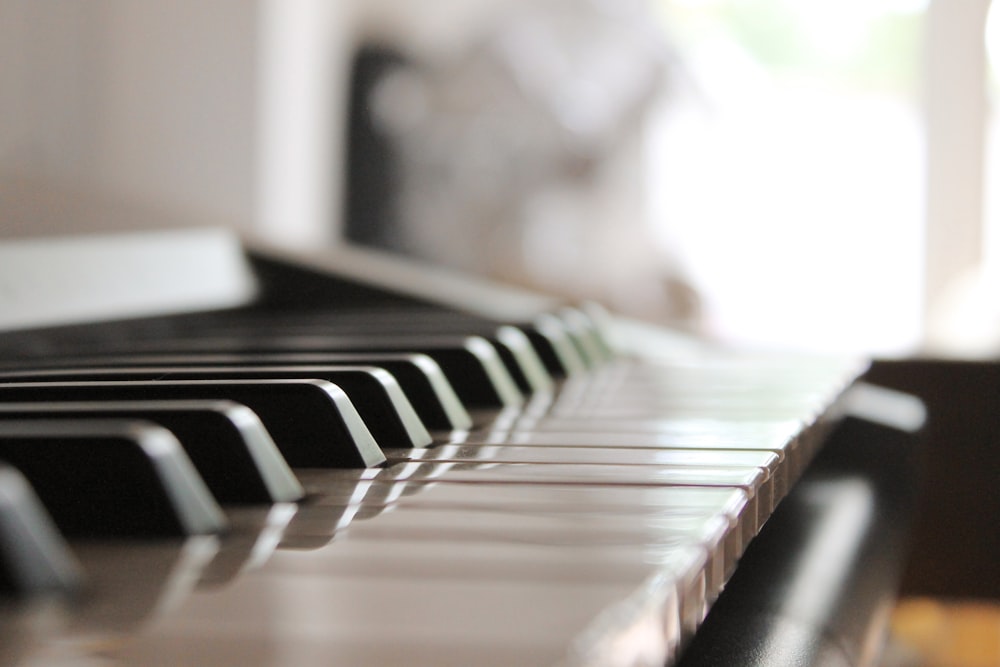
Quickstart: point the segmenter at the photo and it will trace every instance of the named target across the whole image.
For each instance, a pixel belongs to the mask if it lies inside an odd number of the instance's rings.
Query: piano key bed
[[[55,326],[16,326],[0,336],[0,540],[4,573],[2,664],[269,665],[661,665],[674,663],[734,574],[745,550],[820,450],[861,367],[852,360],[731,350],[668,334],[654,352],[621,344],[617,322],[587,310],[555,305],[503,319],[485,314],[495,295],[436,298],[407,279],[372,278],[346,264],[293,263],[257,248],[236,263],[255,285],[241,304],[213,303]]]

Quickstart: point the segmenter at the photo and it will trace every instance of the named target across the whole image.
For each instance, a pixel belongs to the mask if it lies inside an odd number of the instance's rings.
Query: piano
[[[0,665],[18,665],[865,665],[876,660],[905,550],[922,405],[910,396],[865,382],[863,360],[731,348],[626,320],[589,305],[569,304],[351,248],[296,254],[222,230],[174,231],[0,243],[0,558],[3,584]]]

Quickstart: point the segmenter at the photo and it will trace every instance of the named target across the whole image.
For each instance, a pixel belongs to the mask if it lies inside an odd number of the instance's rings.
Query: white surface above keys
[[[7,241],[0,243],[0,331],[132,317],[233,307],[248,303],[257,293],[257,285],[236,236],[222,230],[196,229],[190,230]]]

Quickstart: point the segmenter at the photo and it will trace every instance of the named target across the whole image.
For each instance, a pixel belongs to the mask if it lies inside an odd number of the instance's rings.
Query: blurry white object
[[[388,72],[374,90],[371,102],[378,126],[393,139],[402,159],[398,234],[391,246],[434,261],[556,291],[600,299],[633,312],[669,314],[671,283],[677,283],[676,268],[655,244],[645,205],[643,158],[646,115],[668,82],[672,62],[663,36],[654,31],[645,3],[565,0],[509,4],[451,49],[405,53],[409,61]]]

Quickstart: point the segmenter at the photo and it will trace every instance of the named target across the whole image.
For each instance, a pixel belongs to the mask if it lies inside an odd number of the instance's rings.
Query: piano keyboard
[[[859,367],[853,361],[740,352],[668,335],[655,352],[620,346],[597,315],[561,306],[505,321],[481,314],[491,300],[433,299],[405,280],[392,285],[261,255],[248,251],[241,269],[254,274],[258,295],[235,308],[164,308],[175,314],[8,331],[0,336],[0,520],[6,590],[0,660],[3,665],[665,665],[675,661],[738,566],[741,555],[816,454]],[[178,257],[178,269],[190,276],[201,270]]]

